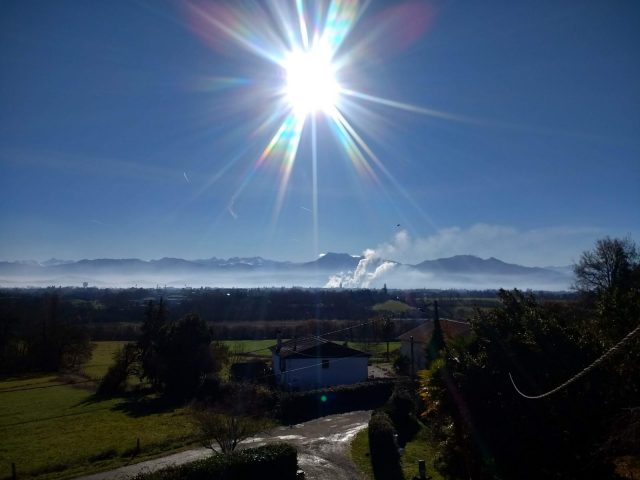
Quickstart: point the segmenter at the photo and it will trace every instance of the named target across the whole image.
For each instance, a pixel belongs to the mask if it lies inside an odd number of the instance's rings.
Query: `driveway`
[[[361,476],[349,456],[349,446],[355,435],[367,426],[370,416],[370,411],[358,411],[328,416],[291,426],[276,427],[263,435],[254,437],[243,442],[240,447],[249,448],[279,442],[287,442],[298,448],[298,465],[305,473],[305,478],[309,480],[359,480]],[[204,448],[189,450],[123,467],[110,471],[83,477],[79,480],[121,480],[145,471],[155,471],[171,465],[177,465],[190,462],[211,455],[211,450]]]
[[[384,363],[380,364],[376,364],[368,366],[368,375],[370,379],[385,378],[393,378],[398,376],[393,367],[390,363]]]

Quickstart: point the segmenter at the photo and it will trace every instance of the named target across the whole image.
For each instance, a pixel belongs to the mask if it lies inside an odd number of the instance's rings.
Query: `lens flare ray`
[[[330,0],[311,3],[305,0],[294,0],[290,3],[277,0],[271,0],[264,3],[252,1],[225,4],[221,3],[191,5],[192,16],[197,17],[196,24],[205,30],[200,35],[220,47],[220,36],[233,46],[267,60],[273,65],[273,76],[256,75],[247,88],[256,88],[265,100],[275,100],[273,112],[255,129],[251,138],[257,138],[271,128],[276,130],[258,157],[246,172],[228,205],[228,212],[236,218],[235,202],[259,172],[267,166],[277,166],[278,179],[273,217],[275,223],[283,207],[297,157],[303,132],[310,123],[311,170],[314,244],[317,250],[319,232],[318,155],[319,143],[316,119],[319,115],[326,119],[335,140],[360,177],[367,178],[383,190],[384,194],[391,198],[384,185],[388,183],[408,198],[407,194],[382,161],[347,118],[365,120],[369,111],[365,104],[373,104],[449,120],[470,122],[474,120],[363,93],[341,85],[340,80],[344,70],[350,70],[363,52],[360,41],[348,48],[345,42],[369,3],[356,0]],[[422,212],[412,200],[412,205]]]

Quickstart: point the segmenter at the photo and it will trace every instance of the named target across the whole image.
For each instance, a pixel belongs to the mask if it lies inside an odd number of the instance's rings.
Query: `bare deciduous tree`
[[[632,270],[638,266],[638,254],[635,243],[629,238],[619,239],[613,239],[606,237],[597,241],[594,249],[583,252],[579,261],[574,267],[576,278],[575,286],[577,290],[585,292],[603,293],[612,291],[617,288],[624,287],[630,277]]]
[[[273,425],[269,420],[253,418],[232,413],[224,413],[208,408],[197,408],[195,407],[191,409],[191,414],[202,434],[204,439],[202,444],[211,450],[216,451],[215,445],[219,445],[219,450],[223,453],[229,453],[235,450],[239,443],[267,429]]]

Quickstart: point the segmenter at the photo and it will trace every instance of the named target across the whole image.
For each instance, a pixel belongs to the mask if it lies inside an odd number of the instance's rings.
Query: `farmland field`
[[[100,342],[94,342],[94,348],[91,359],[83,366],[83,373],[90,378],[97,379],[101,378],[106,372],[113,361],[113,354],[125,344],[128,343],[123,341],[102,341]]]
[[[231,353],[246,354],[252,351],[252,355],[260,357],[271,357],[271,353],[269,347],[276,344],[276,339],[271,340],[238,340],[222,341],[231,349]],[[386,342],[371,342],[367,343],[359,342],[348,342],[348,346],[369,353],[375,357],[382,357],[386,352]],[[400,341],[391,341],[389,344],[390,353],[400,348]]]
[[[46,375],[16,380],[0,381],[0,479],[9,478],[11,474],[11,462],[15,463],[19,478],[66,478],[119,466],[131,461],[139,437],[141,448],[137,460],[184,446],[195,440],[195,429],[184,409],[161,404],[157,399],[147,398],[145,403],[135,402],[131,399],[97,399],[93,397],[94,382],[83,383],[75,386],[61,385],[69,382],[71,378]],[[124,342],[100,342],[85,370],[90,377],[98,377],[105,372],[113,351]]]
[[[107,370],[114,354],[126,341],[95,342],[92,357],[82,370],[86,377],[64,377],[51,374],[0,381],[0,464],[0,480],[11,476],[11,462],[15,463],[19,478],[67,478],[124,465],[131,460],[138,437],[142,447],[135,461],[184,446],[195,441],[195,430],[184,408],[165,405],[158,399],[147,397],[143,399],[127,398],[102,399],[93,396],[96,382]],[[271,355],[268,347],[275,344],[276,340],[237,340],[224,342],[235,353],[251,352],[266,359]],[[370,352],[373,357],[382,357],[386,351],[386,343],[348,343],[352,347]],[[390,342],[390,351],[399,348],[399,342]],[[76,385],[67,385],[71,381],[80,383]]]
[[[260,357],[271,357],[270,347],[276,344],[276,339],[266,339],[262,340],[229,340],[221,342],[227,345],[232,353],[241,354],[246,354],[252,351],[252,355]]]

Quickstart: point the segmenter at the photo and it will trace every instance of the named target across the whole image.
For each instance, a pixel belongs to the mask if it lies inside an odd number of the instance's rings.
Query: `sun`
[[[332,62],[330,49],[316,45],[307,50],[296,50],[289,53],[283,64],[286,75],[286,83],[284,89],[284,94],[289,105],[294,112],[304,116],[320,112],[329,113],[333,111],[338,101],[340,93],[340,87],[336,77],[336,70]]]

